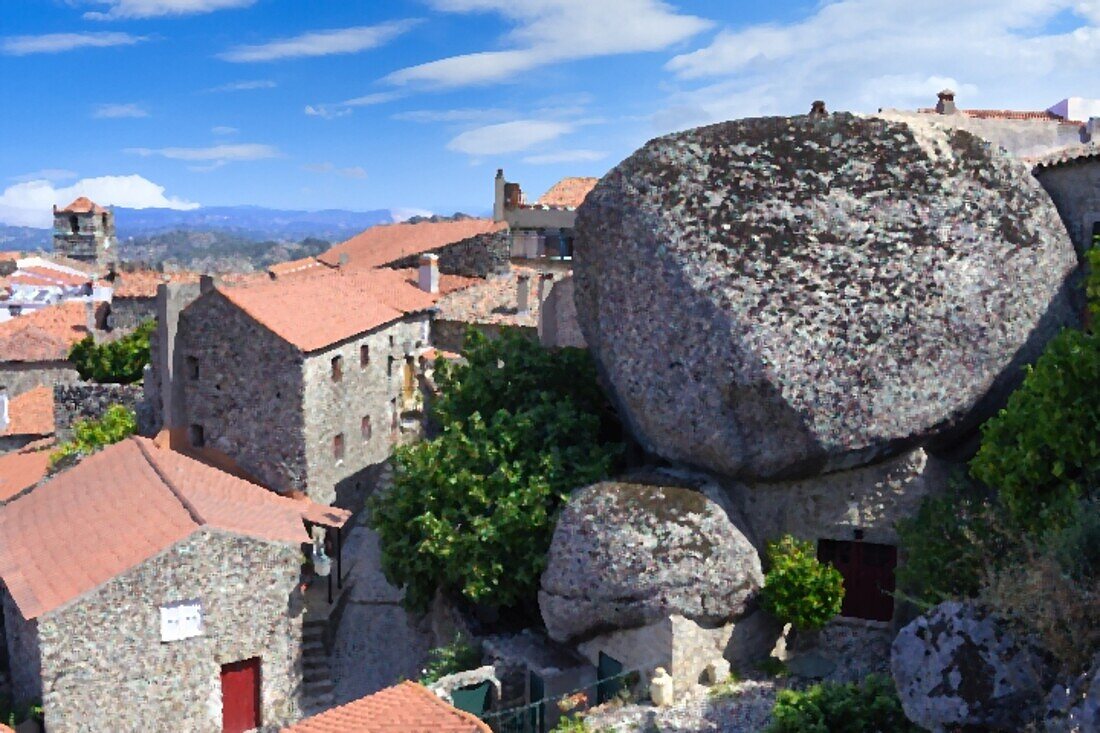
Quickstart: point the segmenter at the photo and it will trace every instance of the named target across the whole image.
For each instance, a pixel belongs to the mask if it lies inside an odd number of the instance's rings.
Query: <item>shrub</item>
[[[111,405],[100,419],[96,420],[87,419],[75,421],[73,425],[73,438],[59,445],[50,456],[50,466],[55,467],[66,459],[86,456],[108,445],[119,442],[136,431],[136,417],[133,411],[121,405]]]
[[[422,672],[419,682],[424,685],[429,685],[448,675],[480,667],[482,655],[480,647],[472,645],[458,635],[451,644],[430,650],[428,664]]]
[[[790,623],[801,631],[821,628],[840,611],[844,593],[842,576],[836,568],[817,560],[812,542],[797,540],[788,534],[778,541],[768,543],[767,554],[769,565],[762,594],[763,606],[782,623]]]
[[[70,351],[69,358],[83,379],[103,383],[114,383],[127,384],[142,380],[144,366],[150,362],[149,339],[156,327],[156,322],[151,320],[141,324],[131,333],[117,340],[97,345],[90,335],[74,345]]]
[[[906,719],[891,679],[883,675],[871,674],[859,685],[851,684],[822,683],[813,685],[805,691],[783,690],[779,692],[772,713],[773,722],[766,728],[767,733],[917,733],[922,730]]]

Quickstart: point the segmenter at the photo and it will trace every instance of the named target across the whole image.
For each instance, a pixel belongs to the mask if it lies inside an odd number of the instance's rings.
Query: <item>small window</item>
[[[334,458],[339,461],[343,459],[345,454],[345,448],[344,435],[341,433],[333,437],[333,450]]]
[[[364,416],[361,421],[361,431],[363,440],[368,441],[371,439],[372,431],[370,416]]]
[[[106,230],[108,227],[108,217],[107,213],[103,213],[101,218],[102,224],[103,229]]]
[[[70,226],[72,234],[79,234],[79,221],[77,216],[74,214],[69,217]]]
[[[389,334],[389,345],[391,348],[395,346],[395,336],[391,334],[390,336]]]
[[[189,428],[189,439],[192,446],[197,448],[200,447],[204,447],[205,443],[204,429],[201,425],[193,424]]]
[[[332,381],[339,382],[342,380],[342,356],[336,356],[331,359]]]
[[[362,368],[366,368],[369,364],[370,358],[369,345],[364,344],[360,348],[360,364]]]
[[[388,357],[387,366],[387,376],[392,376],[393,371],[393,367],[395,359],[392,355]]]
[[[199,379],[199,363],[197,357],[187,357],[186,361],[187,363],[187,372],[190,379],[195,380]]]
[[[392,398],[390,403],[391,415],[391,430],[397,430],[399,425],[399,415],[397,405],[397,398]]]

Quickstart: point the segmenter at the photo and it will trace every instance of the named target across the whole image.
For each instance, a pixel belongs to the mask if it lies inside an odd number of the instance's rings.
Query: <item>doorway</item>
[[[255,658],[226,664],[221,667],[221,681],[223,724],[223,733],[242,733],[258,728],[261,724],[261,673],[260,658]]]
[[[882,621],[890,621],[893,617],[894,608],[895,572],[897,561],[897,550],[896,546],[856,541],[842,541],[821,539],[818,544],[818,559],[833,564],[843,577],[845,590],[840,616]]]

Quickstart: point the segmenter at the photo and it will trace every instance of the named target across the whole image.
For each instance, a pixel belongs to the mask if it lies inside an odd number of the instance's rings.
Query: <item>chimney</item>
[[[0,386],[0,432],[6,431],[10,423],[9,410],[9,400],[6,387]]]
[[[958,113],[954,102],[955,92],[949,89],[945,89],[938,93],[938,102],[935,109],[937,113],[946,115]]]
[[[215,290],[215,281],[212,275],[205,274],[200,276],[199,285],[200,294],[204,295]]]
[[[86,318],[85,325],[89,335],[95,336],[97,330],[96,303],[90,296],[85,301],[85,314]]]
[[[494,182],[494,200],[493,219],[497,222],[504,221],[505,217],[505,183],[503,169],[497,169],[497,173]]]
[[[824,100],[816,100],[812,102],[811,109],[808,116],[815,117],[822,117],[827,116],[827,113]]]
[[[428,293],[439,293],[439,274],[438,263],[439,257],[435,254],[425,254],[420,257],[419,264],[418,283],[421,290]]]
[[[518,275],[517,294],[517,315],[526,315],[529,311],[529,303],[530,275],[524,274]]]
[[[552,285],[553,275],[552,273],[541,273],[539,277],[537,288],[537,300],[540,308],[541,308],[548,293],[549,289]]]

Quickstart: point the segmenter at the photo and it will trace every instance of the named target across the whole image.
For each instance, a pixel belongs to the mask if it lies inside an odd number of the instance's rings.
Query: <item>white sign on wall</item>
[[[203,631],[202,612],[200,601],[196,599],[171,603],[160,607],[161,627],[161,642],[168,642],[180,640],[202,635]]]

